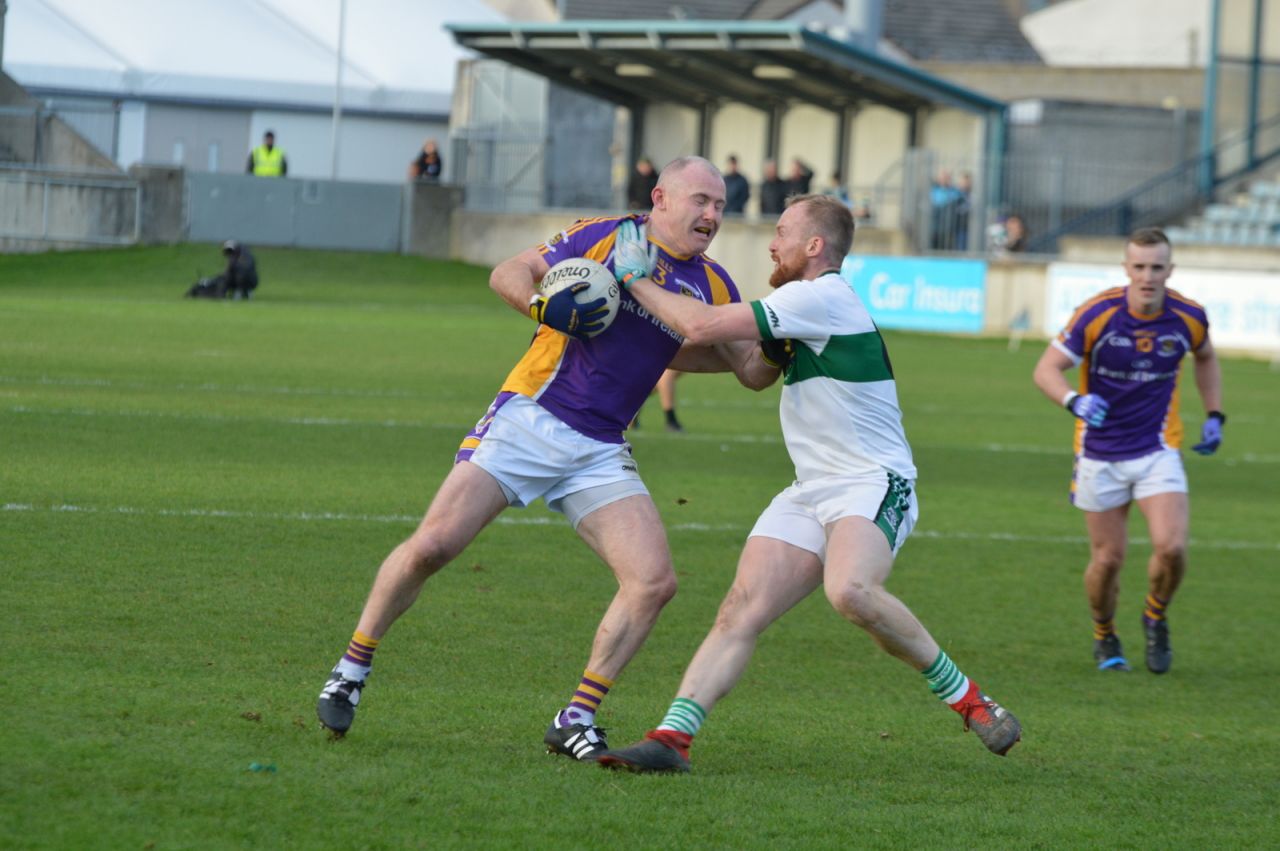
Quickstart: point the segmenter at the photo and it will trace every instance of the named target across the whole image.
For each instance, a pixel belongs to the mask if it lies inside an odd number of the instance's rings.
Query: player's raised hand
[[[1094,427],[1100,426],[1105,420],[1110,404],[1102,397],[1095,394],[1073,394],[1066,403],[1066,407],[1073,415],[1082,420],[1088,425]]]
[[[619,283],[626,289],[635,279],[649,277],[656,262],[658,247],[648,243],[645,225],[637,225],[633,219],[625,219],[616,230],[614,253],[614,272]]]
[[[576,295],[590,287],[588,282],[584,281],[561,290],[548,297],[538,293],[530,302],[529,315],[536,321],[568,335],[580,339],[587,339],[592,333],[601,329],[603,325],[602,319],[609,311],[606,300],[602,297],[583,304],[576,301]]]
[[[1223,434],[1223,425],[1225,421],[1225,416],[1219,412],[1215,411],[1210,413],[1202,427],[1201,442],[1192,447],[1193,451],[1202,455],[1211,455],[1216,451],[1222,442]]]

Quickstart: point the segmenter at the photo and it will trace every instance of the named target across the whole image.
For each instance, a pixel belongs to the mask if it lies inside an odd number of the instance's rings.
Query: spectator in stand
[[[785,207],[785,200],[788,194],[788,184],[778,176],[776,161],[771,159],[765,161],[763,165],[763,178],[760,190],[760,214],[765,215],[773,215],[780,214]]]
[[[844,184],[842,173],[838,169],[832,173],[830,184],[822,190],[822,194],[833,197],[839,200],[846,206],[852,208],[849,192]]]
[[[963,172],[957,179],[955,186],[955,198],[952,208],[951,222],[952,234],[952,247],[960,251],[967,251],[968,243],[972,187],[972,175],[968,172]]]
[[[730,154],[727,159],[727,167],[723,175],[726,186],[726,201],[724,210],[725,214],[742,214],[750,196],[749,184],[745,176],[740,173],[737,156]]]
[[[805,195],[810,194],[814,170],[798,158],[793,158],[787,181],[787,195]]]
[[[641,157],[637,162],[630,179],[628,186],[628,206],[630,210],[643,212],[651,210],[653,205],[652,193],[658,182],[659,176],[651,160],[647,157]]]
[[[1018,214],[1010,214],[1006,219],[1004,225],[1005,237],[1004,250],[1011,253],[1027,251],[1028,246],[1028,237],[1024,222]]]
[[[1028,247],[1028,237],[1023,219],[1017,213],[1010,213],[988,226],[987,237],[990,251],[997,256],[1006,256],[1011,253],[1026,251]]]
[[[930,247],[935,250],[949,250],[954,248],[954,221],[956,208],[961,195],[953,182],[951,172],[944,168],[939,170],[930,188],[931,226],[931,234]]]
[[[438,181],[442,179],[443,169],[443,163],[436,140],[432,138],[427,138],[424,143],[421,151],[409,167],[408,175],[411,180],[419,180]]]

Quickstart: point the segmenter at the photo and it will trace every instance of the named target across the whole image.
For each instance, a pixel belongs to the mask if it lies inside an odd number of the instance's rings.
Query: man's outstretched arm
[[[751,342],[740,341],[705,346],[686,344],[679,350],[669,367],[685,372],[733,372],[742,385],[753,390],[762,390],[775,383],[781,372],[777,364],[771,364],[761,356],[760,346]]]

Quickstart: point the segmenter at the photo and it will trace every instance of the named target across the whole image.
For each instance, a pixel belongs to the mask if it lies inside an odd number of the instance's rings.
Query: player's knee
[[[881,600],[879,585],[852,583],[847,585],[826,588],[826,594],[832,606],[844,617],[860,627],[867,627],[875,623],[880,619]]]
[[[1162,563],[1166,565],[1180,565],[1185,562],[1186,556],[1186,547],[1184,543],[1180,542],[1171,542],[1163,543],[1157,542],[1154,546],[1154,553],[1157,559]]]
[[[673,570],[668,570],[624,583],[621,590],[632,600],[633,604],[647,610],[657,610],[662,608],[675,596],[677,589],[677,580]]]
[[[1123,566],[1124,558],[1124,551],[1112,550],[1097,550],[1092,553],[1089,571],[1107,576],[1113,576],[1119,572]]]
[[[401,545],[405,553],[407,563],[410,569],[424,578],[433,574],[449,562],[456,556],[459,548],[450,546],[445,539],[428,531],[419,531]]]

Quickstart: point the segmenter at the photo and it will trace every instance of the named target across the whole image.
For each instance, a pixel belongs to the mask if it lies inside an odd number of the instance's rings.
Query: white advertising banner
[[[1167,285],[1205,307],[1210,321],[1210,336],[1217,348],[1280,351],[1280,274],[1273,274],[1177,267]],[[1127,279],[1119,264],[1112,266],[1086,264],[1054,263],[1048,267],[1048,283],[1044,333],[1055,336],[1070,318],[1074,309],[1090,297],[1107,288],[1127,285]]]

